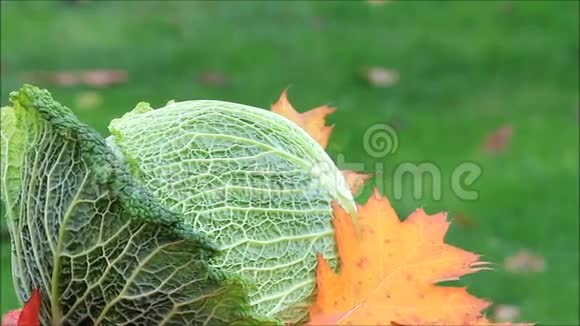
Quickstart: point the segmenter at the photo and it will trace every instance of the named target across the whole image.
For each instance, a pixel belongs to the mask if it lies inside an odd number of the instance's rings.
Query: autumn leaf
[[[379,88],[386,88],[394,85],[398,83],[400,78],[400,74],[397,70],[380,67],[362,67],[360,73],[361,77],[371,86]]]
[[[287,90],[284,90],[277,102],[272,105],[272,111],[285,117],[303,129],[324,148],[326,148],[330,136],[333,130],[334,126],[326,126],[326,117],[335,111],[335,109],[326,105],[320,106],[303,113],[297,112],[288,99]],[[370,179],[371,175],[347,170],[342,171],[352,193],[356,194],[368,179]]]
[[[21,309],[15,309],[17,310],[12,310],[3,315],[2,322],[1,326],[17,326],[19,317],[20,317],[21,313]]]
[[[499,128],[488,135],[484,141],[483,145],[483,149],[487,152],[493,154],[502,152],[506,150],[508,146],[513,134],[513,130],[512,126],[507,125]]]
[[[71,87],[80,85],[101,88],[107,87],[127,82],[128,77],[128,73],[123,70],[98,69],[96,70],[61,71],[53,72],[41,72],[25,73],[23,78],[39,83],[47,83],[65,87]]]
[[[469,294],[465,288],[440,286],[435,283],[447,280],[455,280],[462,276],[485,268],[485,263],[479,262],[479,256],[444,243],[444,237],[449,226],[446,215],[442,213],[429,216],[421,209],[415,211],[402,223],[387,200],[376,191],[366,204],[360,206],[358,212],[358,235],[349,216],[338,205],[334,206],[334,222],[339,255],[341,262],[340,273],[336,274],[322,257],[318,258],[317,280],[318,292],[315,304],[310,308],[311,325],[388,325],[392,324],[413,325],[419,324],[428,325],[466,325],[483,319],[481,311],[487,307],[488,303]]]
[[[25,304],[23,308],[20,316],[18,322],[18,326],[40,326],[40,313],[42,298],[40,291],[36,289],[32,291],[31,296]]]
[[[511,305],[500,304],[494,307],[493,308],[493,312],[494,320],[498,321],[499,322],[512,322],[518,318],[520,314],[520,310],[519,306]]]
[[[543,272],[545,269],[545,262],[544,258],[533,253],[526,249],[522,249],[513,255],[506,257],[504,264],[506,270],[513,273],[522,273]]]
[[[42,299],[39,289],[34,289],[30,297],[22,309],[13,310],[7,313],[3,317],[2,322],[2,326],[40,326],[40,312]]]
[[[84,91],[77,94],[75,101],[77,108],[85,110],[91,110],[96,108],[100,106],[103,102],[102,98],[100,94],[94,91]]]
[[[383,5],[387,3],[389,3],[393,0],[367,0],[367,3],[370,5],[375,6],[379,6]]]
[[[465,229],[471,229],[475,227],[476,227],[476,223],[473,220],[473,219],[468,216],[464,214],[459,212],[454,215],[453,221],[455,222],[461,227]]]
[[[335,108],[325,105],[320,106],[303,113],[300,113],[296,111],[289,101],[287,95],[287,90],[284,90],[277,102],[272,105],[272,111],[281,115],[292,121],[302,128],[324,148],[327,146],[329,138],[334,126],[326,126],[326,116],[334,112]]]
[[[341,171],[351,191],[351,193],[355,194],[359,192],[362,187],[371,177],[371,175],[352,171],[350,170],[344,170],[342,171]]]
[[[205,86],[220,87],[227,86],[231,84],[231,79],[228,75],[223,72],[219,71],[207,71],[201,73],[197,76],[198,82]]]
[[[8,70],[6,65],[4,61],[5,60],[0,59],[0,75],[4,73]]]

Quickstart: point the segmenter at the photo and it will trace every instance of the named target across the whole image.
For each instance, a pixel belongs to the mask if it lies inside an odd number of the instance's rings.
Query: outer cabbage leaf
[[[166,209],[145,189],[138,184],[97,133],[77,120],[70,110],[54,101],[48,92],[26,85],[19,91],[11,93],[12,106],[1,108],[1,187],[12,244],[12,262],[15,285],[20,298],[25,301],[36,288],[42,293],[41,317],[43,325],[175,325],[240,323],[255,324],[260,322],[248,316],[244,284],[237,278],[209,267],[207,262],[215,253],[215,249],[206,238],[183,224],[183,217]]]
[[[166,206],[172,210],[184,214],[186,224],[202,232],[215,242],[222,254],[212,259],[212,265],[252,280],[256,286],[250,294],[250,303],[257,314],[294,322],[306,315],[315,286],[316,251],[332,262],[337,261],[331,216],[331,201],[336,200],[349,212],[354,213],[356,207],[345,180],[323,148],[295,124],[283,117],[268,111],[243,105],[218,101],[169,102],[165,107],[154,110],[146,103],[141,103],[131,112],[111,122],[109,144],[132,169],[133,174]]]

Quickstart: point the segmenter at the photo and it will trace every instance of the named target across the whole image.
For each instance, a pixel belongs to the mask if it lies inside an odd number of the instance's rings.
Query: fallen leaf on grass
[[[318,16],[316,16],[311,19],[311,25],[314,30],[319,31],[321,30],[324,24],[323,22],[324,22],[322,18]]]
[[[355,195],[359,192],[362,187],[371,177],[371,175],[352,171],[350,170],[345,170],[341,171],[347,183],[348,184],[352,194]]]
[[[536,273],[545,271],[545,260],[541,257],[529,251],[529,250],[524,249],[519,251],[515,254],[506,258],[504,262],[505,269],[513,273],[527,273],[531,272]]]
[[[519,316],[520,314],[520,308],[514,305],[510,305],[501,304],[494,306],[493,311],[494,320],[498,322],[512,322],[516,320]]]
[[[389,3],[393,1],[391,0],[367,0],[367,2],[369,5],[376,6],[381,6],[387,3]]]
[[[91,2],[90,0],[67,0],[68,3],[75,5],[87,4]]]
[[[127,72],[123,70],[85,70],[81,71],[71,71],[49,72],[42,72],[26,73],[25,78],[36,83],[47,83],[65,87],[80,86],[86,86],[102,88],[127,82],[128,76]]]
[[[86,92],[81,92],[77,95],[75,100],[76,104],[76,107],[80,109],[84,109],[88,110],[93,109],[101,105],[102,101],[102,98],[99,93],[92,91],[84,91]]]
[[[512,137],[513,133],[513,127],[509,125],[498,128],[487,136],[483,144],[483,148],[486,152],[491,153],[498,153],[502,152],[506,150]]]
[[[302,113],[297,112],[288,99],[287,90],[283,90],[277,102],[272,105],[272,111],[285,117],[303,129],[324,148],[326,148],[331,134],[333,130],[334,126],[326,126],[326,117],[335,111],[335,108],[324,105]],[[353,194],[355,194],[372,175],[346,170],[342,172]]]
[[[515,7],[513,2],[508,0],[509,1],[503,1],[501,4],[501,13],[504,15],[508,16],[513,15],[514,11],[515,11]]]
[[[198,81],[202,84],[208,86],[212,86],[216,87],[225,86],[229,85],[231,81],[229,77],[225,73],[217,71],[207,71],[209,72],[204,72],[198,75]]]
[[[457,223],[460,226],[465,229],[471,229],[475,227],[476,225],[472,219],[466,215],[462,213],[456,213],[454,216],[453,221]]]
[[[310,311],[311,325],[388,325],[393,323],[405,325],[466,325],[483,317],[480,312],[488,306],[487,302],[472,296],[464,288],[439,286],[435,283],[447,280],[455,280],[462,276],[486,268],[484,263],[479,261],[479,256],[444,243],[444,238],[449,225],[445,214],[427,215],[421,208],[401,222],[387,200],[376,191],[366,204],[359,206],[358,215],[358,236],[350,217],[339,206],[334,205],[334,223],[338,250],[341,263],[340,273],[336,274],[322,257],[318,256],[317,281],[318,291],[316,300]]]
[[[367,68],[361,68],[361,74],[364,80],[366,80],[371,86],[375,87],[384,88],[392,86],[398,83],[400,78],[398,70],[389,69],[381,67],[371,67]]]

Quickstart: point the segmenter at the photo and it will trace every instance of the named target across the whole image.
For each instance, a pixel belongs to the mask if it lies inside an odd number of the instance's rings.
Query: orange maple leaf
[[[455,280],[462,276],[485,268],[485,263],[479,261],[479,256],[444,243],[444,237],[449,226],[446,215],[442,213],[429,216],[421,209],[415,211],[405,221],[401,222],[387,199],[376,191],[366,204],[359,206],[358,215],[358,235],[349,215],[338,206],[334,205],[334,224],[339,255],[341,262],[340,273],[336,274],[322,257],[318,257],[317,281],[318,291],[316,301],[310,311],[310,325],[389,325],[393,324],[412,325],[466,325],[484,320],[481,311],[487,307],[488,303],[469,294],[465,288],[440,286],[435,283],[446,280]]]
[[[326,148],[331,134],[334,127],[333,125],[329,126],[326,125],[326,118],[329,114],[333,113],[336,109],[327,105],[323,105],[302,113],[297,112],[288,99],[287,90],[283,90],[277,102],[272,105],[272,112],[282,115],[303,129],[317,142],[324,148]],[[343,173],[343,174],[353,194],[355,195],[362,186],[372,175],[346,170]]]
[[[349,170],[341,170],[342,173],[350,189],[352,194],[355,195],[366,182],[370,179],[372,175],[368,174],[361,173]]]
[[[292,121],[301,127],[324,148],[327,146],[329,138],[334,126],[326,126],[326,116],[334,112],[335,108],[325,105],[315,108],[303,113],[300,113],[296,111],[289,101],[287,95],[287,90],[284,90],[277,102],[272,105],[272,111],[281,115]]]

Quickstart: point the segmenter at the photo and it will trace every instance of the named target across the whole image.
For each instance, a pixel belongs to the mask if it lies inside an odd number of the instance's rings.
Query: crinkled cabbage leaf
[[[134,110],[111,122],[109,144],[131,168],[132,173],[165,206],[173,211],[182,213],[186,224],[208,236],[216,245],[221,254],[211,259],[211,265],[226,271],[234,272],[256,284],[250,293],[250,303],[257,314],[294,322],[305,316],[313,294],[315,282],[316,252],[320,253],[332,262],[336,262],[335,242],[331,220],[331,202],[335,200],[352,213],[356,210],[352,196],[342,175],[320,145],[300,128],[286,118],[262,109],[228,102],[200,100],[196,101],[171,102],[165,107],[153,110],[147,103],[140,103]]]
[[[139,184],[124,165],[96,132],[78,121],[69,109],[54,101],[48,92],[28,85],[10,95],[11,106],[1,108],[1,188],[12,244],[12,261],[14,281],[19,296],[24,302],[35,288],[42,292],[42,322],[47,325],[136,325],[247,324],[256,324],[261,321],[250,318],[246,296],[246,286],[240,279],[208,265],[209,259],[215,259],[216,249],[204,234],[208,227],[193,228],[178,211],[166,209],[146,188]]]
[[[238,104],[216,101],[172,102],[157,111],[142,102],[131,112],[110,123],[111,136],[106,141],[76,118],[69,109],[54,101],[48,92],[28,85],[10,95],[12,106],[1,108],[1,188],[12,244],[12,261],[14,281],[19,296],[24,302],[34,289],[40,289],[43,301],[41,315],[44,325],[133,325],[260,324],[276,322],[298,322],[305,317],[314,292],[316,253],[320,253],[333,264],[337,262],[331,221],[331,202],[335,200],[352,214],[357,210],[343,176],[322,148],[300,128],[288,120],[268,111]]]

